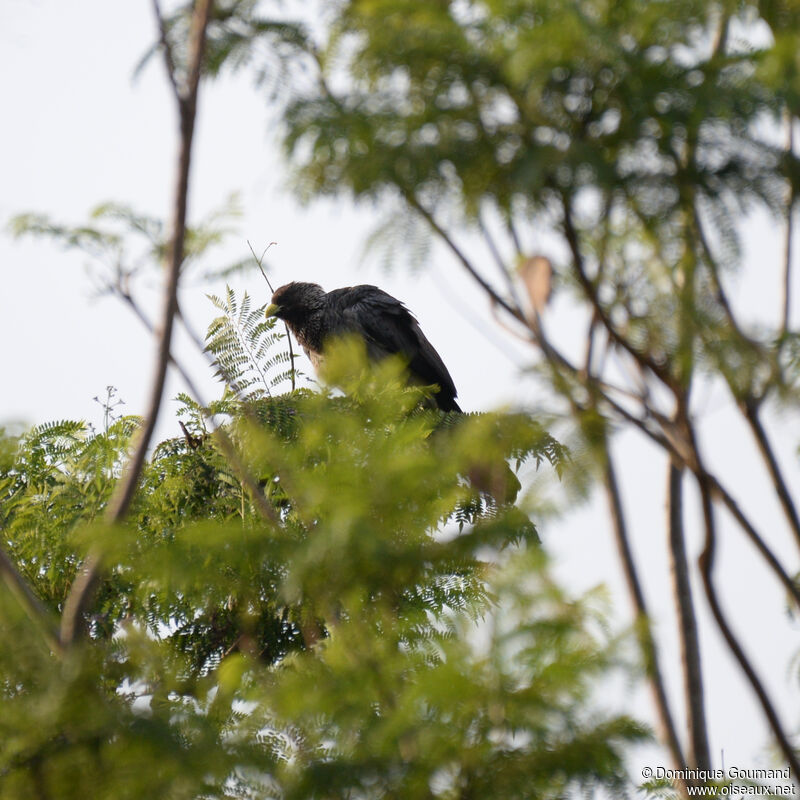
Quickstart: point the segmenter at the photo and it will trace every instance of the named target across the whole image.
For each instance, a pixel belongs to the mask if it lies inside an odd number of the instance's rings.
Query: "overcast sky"
[[[0,226],[22,211],[44,212],[60,222],[80,224],[94,205],[113,199],[143,212],[163,216],[169,208],[175,148],[175,118],[160,62],[154,61],[134,84],[133,67],[155,36],[150,3],[143,0],[1,0],[0,11]],[[327,288],[366,282],[378,283],[408,304],[449,367],[465,410],[491,409],[503,403],[532,404],[538,399],[536,385],[519,377],[529,353],[495,325],[480,294],[473,289],[447,254],[437,249],[414,275],[400,265],[391,275],[360,259],[364,239],[376,220],[375,210],[326,201],[303,208],[292,199],[276,145],[275,125],[263,94],[244,73],[202,89],[190,205],[190,218],[197,221],[237,191],[244,214],[220,258],[220,264],[246,257],[248,238],[258,250],[276,240],[267,258],[274,286],[293,279],[317,281]],[[0,235],[2,368],[0,425],[77,417],[99,424],[103,412],[93,398],[115,385],[131,414],[143,412],[154,345],[135,318],[113,298],[94,298],[85,258],[40,241],[16,241]],[[798,648],[797,625],[778,623],[785,600],[723,516],[720,574],[725,605],[793,730],[797,725],[798,696],[786,666]],[[619,455],[638,466],[625,472],[625,492],[636,554],[642,567],[676,707],[680,706],[681,689],[665,544],[663,493],[666,472],[661,457],[631,435],[619,441]],[[724,750],[726,767],[765,765],[766,732],[732,662],[721,649],[701,597],[705,667],[708,678],[708,712],[715,758]],[[757,459],[741,427],[722,392],[713,389],[704,398],[702,435],[710,457],[781,554],[792,551],[768,482],[747,468]],[[628,620],[629,606],[619,573],[602,497],[542,531],[560,573],[577,592],[604,581],[610,586],[619,621]],[[763,272],[779,262],[780,230],[757,218],[746,245],[753,268],[736,283],[733,295],[756,316],[772,313],[780,301]],[[182,304],[201,333],[215,314],[204,294],[224,287],[193,282],[182,289]],[[785,463],[796,462],[796,420],[773,418],[770,425]],[[179,341],[177,351],[210,397],[219,392],[206,365],[187,342]],[[152,272],[135,286],[152,318],[158,310],[158,277]],[[554,302],[546,323],[564,335],[572,320],[566,299]],[[269,297],[260,275],[232,278],[236,292],[247,290],[261,303]],[[173,402],[164,405],[158,437],[178,435]],[[637,713],[650,715],[646,692],[635,693]],[[700,550],[697,525],[690,525],[692,560]],[[642,751],[642,763],[666,763],[650,751]],[[686,508],[697,521],[696,497],[690,492]],[[184,387],[174,379],[167,388],[169,398]],[[797,491],[797,470],[790,474]]]

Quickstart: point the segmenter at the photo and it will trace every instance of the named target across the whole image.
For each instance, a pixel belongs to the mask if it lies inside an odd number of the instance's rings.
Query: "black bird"
[[[326,342],[332,337],[355,333],[364,339],[369,358],[376,361],[388,356],[398,354],[403,356],[414,379],[424,385],[435,385],[439,388],[432,397],[442,411],[461,411],[456,401],[457,390],[449,373],[440,356],[424,335],[416,319],[400,301],[373,285],[361,285],[337,289],[326,293],[317,283],[293,282],[278,288],[273,294],[271,304],[266,310],[266,317],[277,317],[286,323],[317,369],[322,358]]]

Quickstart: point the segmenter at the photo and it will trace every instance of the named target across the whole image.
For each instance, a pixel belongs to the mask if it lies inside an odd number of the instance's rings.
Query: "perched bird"
[[[337,289],[326,293],[317,283],[293,282],[277,288],[266,311],[266,317],[277,317],[286,323],[317,369],[321,360],[326,342],[332,337],[355,333],[364,339],[369,358],[376,361],[391,355],[403,355],[414,380],[423,385],[435,385],[439,388],[432,397],[442,411],[461,411],[455,399],[457,391],[450,375],[440,356],[424,335],[416,319],[400,301],[373,285],[361,285]]]

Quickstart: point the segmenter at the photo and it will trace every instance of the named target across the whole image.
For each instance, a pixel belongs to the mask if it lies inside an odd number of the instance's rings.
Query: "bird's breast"
[[[319,372],[320,369],[324,360],[324,356],[321,352],[305,347],[304,351],[314,367],[315,371]]]

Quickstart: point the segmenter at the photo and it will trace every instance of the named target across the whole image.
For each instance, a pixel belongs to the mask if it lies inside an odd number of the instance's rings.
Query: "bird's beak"
[[[280,310],[280,305],[273,303],[266,308],[265,313],[265,318],[271,318],[276,316]]]

